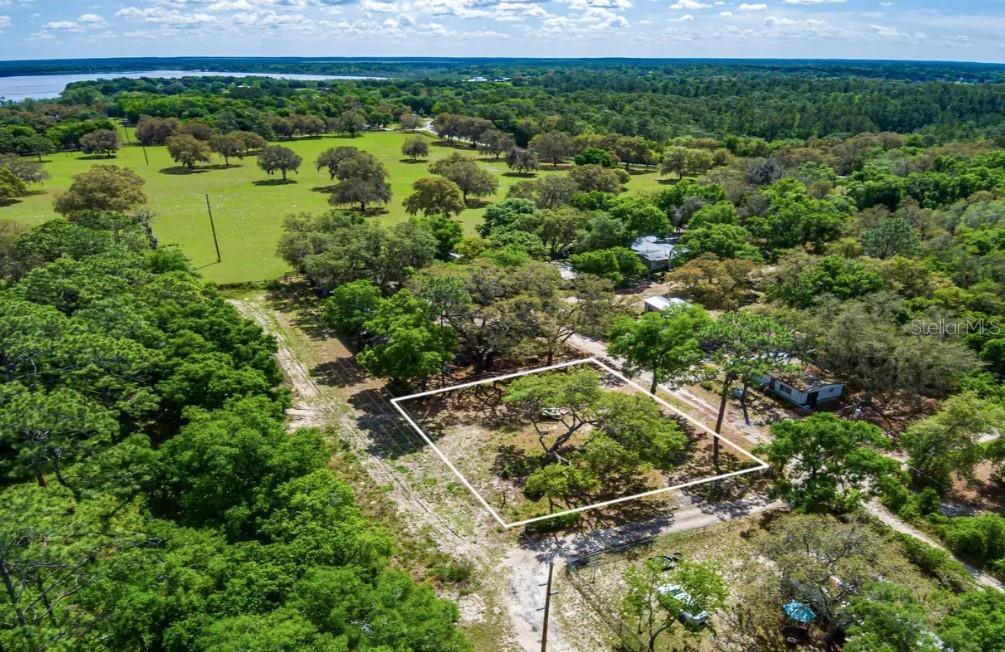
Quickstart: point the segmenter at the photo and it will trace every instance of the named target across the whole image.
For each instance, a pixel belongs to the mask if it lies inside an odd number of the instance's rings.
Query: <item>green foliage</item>
[[[209,144],[190,135],[183,134],[169,137],[166,141],[168,151],[173,160],[189,169],[193,169],[196,163],[209,162],[211,157],[211,150]],[[299,164],[293,165],[284,158],[277,157],[265,159],[275,165],[272,171],[264,165],[262,166],[270,175],[275,168],[283,171],[283,178],[285,179],[285,172],[290,169],[296,169]]]
[[[884,282],[879,273],[860,260],[833,255],[817,259],[808,259],[805,254],[797,253],[791,257],[782,259],[776,272],[777,283],[770,288],[769,295],[795,307],[808,308],[825,299],[829,295],[843,301],[860,297],[883,289]]]
[[[13,171],[6,167],[0,167],[0,203],[8,202],[24,195],[27,193],[27,187],[23,181],[15,175]]]
[[[686,561],[679,563],[672,572],[664,572],[658,560],[649,560],[642,564],[630,566],[625,572],[623,579],[628,588],[620,607],[621,614],[636,630],[650,650],[656,649],[656,645],[674,625],[676,621],[685,610],[697,609],[711,612],[722,608],[729,593],[727,583],[711,563]],[[679,586],[692,599],[693,605],[687,604],[662,589],[671,585]]]
[[[546,465],[535,471],[527,478],[523,490],[528,497],[534,500],[544,497],[550,499],[567,499],[573,497],[587,497],[590,493],[598,488],[600,481],[590,470],[564,464],[555,463]]]
[[[184,525],[199,527],[210,526],[219,528],[233,537],[245,538],[254,534],[261,526],[261,518],[272,511],[274,505],[268,502],[282,484],[323,466],[328,456],[324,445],[317,433],[303,431],[292,437],[286,435],[271,403],[260,399],[245,399],[230,403],[223,409],[211,411],[191,411],[186,415],[188,423],[159,449],[150,491],[153,511]]]
[[[117,134],[114,130],[108,129],[100,129],[86,133],[79,138],[79,145],[82,152],[93,154],[99,154],[109,157],[114,156],[115,151],[122,147]]]
[[[289,216],[284,223],[284,234],[278,246],[278,253],[293,266],[307,275],[322,288],[332,288],[357,280],[369,279],[383,289],[388,289],[409,277],[413,271],[429,265],[436,255],[440,242],[422,223],[405,222],[386,229],[371,222],[365,222],[355,215],[333,211],[319,215],[302,214]]]
[[[845,614],[854,621],[847,631],[847,641],[843,649],[849,652],[938,652],[944,648],[929,628],[926,614],[909,590],[888,582],[876,582],[865,588],[864,592],[851,599]]]
[[[882,476],[896,473],[898,464],[880,452],[890,446],[890,442],[879,428],[864,422],[844,420],[823,412],[803,419],[781,421],[771,427],[773,442],[758,447],[757,452],[765,456],[779,478],[775,491],[798,508],[810,511],[849,511],[858,505],[861,495],[872,490],[871,483]]]
[[[666,418],[650,397],[601,388],[598,373],[592,369],[587,368],[558,373],[526,376],[511,382],[503,401],[516,409],[518,414],[534,425],[546,464],[530,473],[524,488],[526,494],[533,499],[542,497],[568,499],[593,492],[601,485],[630,481],[648,467],[668,472],[688,443],[688,439],[678,424]],[[560,415],[557,419],[561,427],[556,430],[541,427],[547,412]],[[573,443],[573,436],[582,432],[585,436],[581,442]]]
[[[644,370],[652,375],[650,391],[655,393],[657,386],[664,383],[678,384],[692,380],[698,375],[696,368],[704,357],[698,336],[711,322],[706,312],[699,306],[674,306],[664,311],[645,313],[636,320],[626,317],[615,320],[609,335],[610,343],[608,349],[610,354],[626,359],[625,372],[634,377]]]
[[[908,534],[900,534],[899,538],[902,544],[906,558],[914,564],[927,575],[936,579],[945,587],[955,592],[962,593],[973,586],[973,580],[966,568],[950,554],[944,550],[935,547]]]
[[[730,259],[720,260],[713,254],[705,254],[694,258],[676,268],[667,276],[667,280],[675,284],[679,296],[713,310],[736,310],[750,300],[752,287],[752,273],[756,265],[751,261],[742,259]]]
[[[884,259],[900,255],[906,256],[914,254],[919,246],[919,239],[913,226],[904,219],[896,217],[882,219],[875,227],[864,233],[862,237],[864,252],[869,256]]]
[[[415,136],[406,140],[402,146],[402,153],[414,161],[418,159],[427,157],[429,153],[429,145],[427,139],[421,136]]]
[[[570,259],[573,268],[578,272],[593,274],[609,280],[616,285],[626,284],[646,273],[646,268],[633,251],[624,247],[615,247],[607,249],[589,251],[573,255]]]
[[[745,382],[755,382],[764,376],[785,367],[780,357],[793,346],[792,336],[784,326],[768,316],[750,312],[728,312],[707,326],[699,335],[711,348],[711,361],[724,375],[725,384],[723,394],[727,394],[731,383],[741,378]]]
[[[277,145],[271,145],[263,148],[257,158],[257,165],[268,174],[271,175],[278,171],[280,172],[283,180],[287,180],[287,176],[290,171],[295,173],[298,171],[302,162],[302,158],[289,148]]]
[[[619,174],[627,174],[620,170],[612,170],[600,165],[592,164],[580,165],[575,166],[569,173],[569,178],[575,182],[579,191],[583,193],[595,193],[618,194],[624,190]]]
[[[57,196],[54,202],[54,211],[70,217],[75,213],[89,210],[100,211],[125,211],[139,204],[146,203],[147,198],[142,189],[144,182],[138,175],[130,170],[110,165],[95,165],[87,172],[76,175],[67,191]]]
[[[686,176],[699,176],[714,166],[714,160],[712,154],[706,150],[689,148],[677,146],[672,146],[664,152],[660,171],[664,174],[672,172],[678,174],[678,180],[682,180]]]
[[[986,565],[999,573],[1005,570],[1005,518],[993,513],[985,513],[974,516],[944,517],[935,514],[930,517],[939,535],[946,543],[948,547],[956,553],[980,566]]]
[[[324,151],[315,163],[319,170],[327,165],[331,178],[340,180],[332,189],[332,195],[329,199],[329,203],[335,206],[359,204],[361,212],[366,212],[368,204],[386,204],[391,201],[392,193],[387,170],[377,157],[372,154],[350,147],[342,147]]]
[[[436,258],[440,260],[449,260],[456,247],[464,237],[463,225],[444,214],[434,214],[413,219],[415,224],[432,234],[436,238],[437,244]]]
[[[404,199],[404,205],[406,212],[411,215],[421,212],[425,215],[456,215],[465,209],[466,205],[462,191],[454,182],[447,178],[430,177],[417,180],[413,185],[413,193]]]
[[[501,230],[509,226],[521,216],[532,215],[537,211],[534,202],[528,199],[516,198],[509,198],[491,205],[485,210],[482,223],[478,228],[480,235],[487,237],[497,230]]]
[[[639,196],[632,195],[616,198],[610,201],[607,207],[607,211],[610,215],[624,224],[628,234],[635,236],[652,235],[663,236],[670,232],[670,224],[666,216],[657,206],[647,199]]]
[[[285,394],[276,387],[281,379],[272,356],[276,344],[195,276],[173,250],[164,256],[149,251],[143,228],[120,215],[81,213],[73,224],[56,220],[26,239],[24,261],[33,270],[0,294],[0,402],[0,465],[6,477],[0,496],[0,560],[14,590],[0,597],[0,647],[7,649],[269,649],[462,651],[470,649],[457,629],[458,608],[388,565],[395,548],[389,535],[362,515],[349,489],[330,472],[328,448],[317,431],[287,433],[284,422]]]
[[[689,222],[689,228],[693,229],[713,224],[731,224],[735,225],[740,222],[735,209],[732,203],[723,201],[704,206],[696,211],[691,218]]]
[[[456,342],[452,331],[430,320],[431,306],[422,300],[415,297],[407,290],[401,290],[379,304],[373,314],[365,323],[365,328],[379,338],[379,343],[362,351],[358,356],[359,363],[373,374],[406,383],[424,383],[431,376],[442,371],[443,367],[452,357],[452,350]]]
[[[605,168],[610,168],[615,167],[617,163],[616,158],[610,152],[593,147],[588,147],[572,158],[577,166],[590,165],[598,165]]]
[[[464,202],[468,199],[469,195],[476,196],[494,195],[498,187],[498,181],[492,173],[480,167],[474,159],[466,157],[457,152],[447,157],[436,161],[429,166],[429,171],[452,181],[460,189]]]
[[[372,281],[365,279],[360,279],[336,287],[325,302],[325,313],[322,318],[326,326],[339,334],[355,338],[362,333],[364,324],[380,303],[382,297],[380,289]]]
[[[739,225],[719,223],[711,223],[706,225],[687,230],[681,239],[681,244],[686,247],[691,256],[699,256],[703,254],[713,254],[721,260],[736,258],[760,262],[763,258],[757,248],[750,242],[752,235],[747,229]]]
[[[954,473],[965,479],[973,479],[974,468],[986,455],[986,450],[980,440],[984,434],[1005,428],[1005,409],[994,403],[980,399],[972,393],[965,393],[949,398],[943,405],[939,413],[924,420],[911,425],[902,437],[902,444],[910,457],[910,462],[916,481],[924,485],[933,484],[938,491],[943,491],[951,484],[951,477]]]
[[[794,179],[783,179],[762,192],[769,203],[768,212],[748,220],[747,226],[754,235],[765,240],[769,249],[777,251],[803,245],[807,245],[817,252],[822,251],[826,243],[837,238],[844,222],[853,210],[849,202],[840,198],[815,199],[810,197],[805,186]]]
[[[1005,597],[1001,592],[989,589],[966,593],[942,621],[939,632],[945,643],[957,652],[1005,652]]]

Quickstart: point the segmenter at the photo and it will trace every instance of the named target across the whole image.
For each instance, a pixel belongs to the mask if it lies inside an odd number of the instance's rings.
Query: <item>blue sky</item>
[[[929,59],[1004,62],[1005,58],[1005,0],[519,0],[127,0],[123,1],[31,0],[0,0],[0,59],[170,55],[294,55],[570,56],[857,58]]]

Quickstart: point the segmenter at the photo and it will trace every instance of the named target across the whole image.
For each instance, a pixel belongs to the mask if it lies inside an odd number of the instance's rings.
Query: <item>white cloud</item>
[[[694,21],[694,16],[690,14],[686,14],[676,18],[670,19],[670,22],[690,22]]]
[[[0,29],[1,29],[11,26],[11,18],[6,15],[0,15]]]
[[[832,4],[836,4],[845,3],[847,0],[784,0],[785,4],[796,5],[809,5]]]
[[[669,6],[670,9],[679,10],[696,10],[710,7],[712,5],[701,2],[697,0],[678,0]]]
[[[579,9],[585,9],[595,7],[614,9],[628,9],[633,6],[631,0],[559,0],[566,3],[571,7]]]
[[[84,32],[84,31],[100,29],[107,26],[107,21],[99,15],[90,13],[80,15],[76,20],[65,20],[49,21],[43,25],[43,31]]]
[[[868,27],[874,36],[884,39],[911,41],[915,42],[922,41],[927,39],[927,34],[920,32],[901,32],[897,27],[875,24],[870,24]]]
[[[767,9],[767,4],[761,3],[752,4],[744,3],[739,5],[738,9],[743,12],[756,11],[762,11]]]
[[[206,26],[219,23],[220,19],[215,16],[202,12],[196,12],[172,10],[168,10],[161,7],[153,7],[141,8],[129,6],[118,10],[115,15],[131,20],[179,28],[185,27]]]

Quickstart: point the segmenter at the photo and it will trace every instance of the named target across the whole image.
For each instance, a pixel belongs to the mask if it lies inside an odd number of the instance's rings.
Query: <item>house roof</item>
[[[674,242],[666,239],[662,239],[654,235],[638,237],[631,245],[631,249],[640,256],[653,261],[666,260],[672,257],[677,246]]]

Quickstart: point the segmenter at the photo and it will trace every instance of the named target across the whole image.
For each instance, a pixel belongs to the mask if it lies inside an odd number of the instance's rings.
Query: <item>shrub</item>
[[[992,565],[1005,559],[1005,519],[996,514],[987,513],[974,516],[952,517],[941,517],[937,515],[930,516],[939,535],[954,552],[971,560],[980,566],[988,562]]]
[[[904,534],[898,534],[904,549],[905,557],[925,574],[936,579],[944,586],[956,592],[962,592],[971,587],[972,581],[965,567],[958,561],[945,551],[930,545],[910,535]]]

